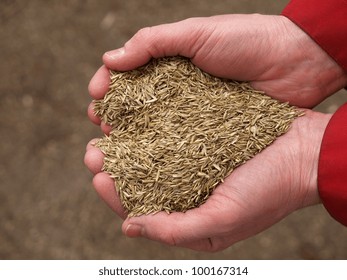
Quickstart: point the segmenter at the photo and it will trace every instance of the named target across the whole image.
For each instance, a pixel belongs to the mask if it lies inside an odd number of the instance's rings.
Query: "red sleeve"
[[[292,0],[285,8],[281,14],[285,16],[291,20],[303,30],[343,68],[347,73],[347,0]]]
[[[347,139],[347,102],[332,117],[326,129],[321,146],[318,169],[318,189],[323,204],[332,217],[341,223],[347,226]],[[282,15],[286,16],[303,30],[343,68],[347,73],[347,0],[292,0],[283,11]]]
[[[347,226],[347,150],[346,146],[347,140],[347,102],[335,112],[326,128],[321,146],[318,169],[318,188],[321,199],[325,207],[332,217],[343,224]]]

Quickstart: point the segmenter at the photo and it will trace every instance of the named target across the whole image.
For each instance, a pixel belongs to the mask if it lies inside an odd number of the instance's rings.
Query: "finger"
[[[157,241],[173,246],[183,246],[183,244],[188,244],[197,242],[202,239],[198,235],[198,234],[194,229],[194,222],[190,221],[185,220],[183,213],[174,213],[168,214],[164,212],[161,212],[154,215],[148,215],[126,219],[122,227],[124,234],[130,237],[144,237],[152,240]]]
[[[111,126],[106,124],[103,122],[101,122],[101,128],[104,134],[105,133],[107,135],[109,135],[112,129],[112,128]]]
[[[190,210],[185,213],[176,212],[169,214],[162,212],[152,215],[146,215],[127,219],[123,224],[122,229],[125,234],[130,237],[145,237],[149,239],[165,243],[170,245],[179,246],[195,244],[200,241],[200,245],[203,249],[209,246],[204,240],[208,240],[208,237],[217,236],[226,231],[225,226],[225,222],[223,219],[223,213],[222,209],[218,209],[218,205],[214,205],[208,201],[205,204],[198,208]]]
[[[95,115],[94,110],[94,106],[93,102],[91,102],[88,107],[87,113],[89,118],[94,124],[99,125],[101,124],[101,121],[99,117]]]
[[[120,200],[115,188],[115,184],[114,180],[106,173],[102,172],[97,174],[96,174],[93,179],[93,183],[94,187],[98,194],[106,203],[110,208],[114,211],[123,219],[125,219],[127,215],[125,210],[121,204]]]
[[[208,29],[201,33],[202,27],[202,19],[195,18],[173,23],[144,28],[140,30],[127,42],[123,48],[118,49],[104,53],[103,62],[108,68],[120,71],[126,71],[134,69],[146,63],[152,58],[181,55],[190,58],[192,58],[198,50],[208,33]]]
[[[85,164],[88,168],[93,174],[97,174],[97,173],[101,172],[101,171],[103,164],[104,155],[101,151],[101,150],[95,147],[89,147],[89,149],[87,145],[87,150],[85,154],[84,161]]]
[[[213,247],[212,244],[211,239],[207,238],[204,239],[191,241],[179,243],[179,244],[175,243],[171,243],[165,242],[163,243],[169,243],[167,244],[172,245],[187,248],[198,251],[213,251]],[[135,224],[125,225],[126,221],[125,220],[123,227],[123,232],[125,227],[125,233],[128,237],[132,238],[137,237],[142,237],[149,238],[143,234],[140,234],[141,228],[139,225]],[[154,240],[156,241],[163,242],[162,240]]]
[[[107,91],[108,91],[110,82],[110,76],[109,71],[105,66],[101,66],[94,75],[91,80],[89,84],[88,89],[90,94],[93,99],[99,99],[103,98]]]
[[[86,151],[89,151],[87,150],[91,149],[95,148],[95,144],[99,141],[99,138],[95,138],[91,140],[90,140],[87,145],[86,147]]]

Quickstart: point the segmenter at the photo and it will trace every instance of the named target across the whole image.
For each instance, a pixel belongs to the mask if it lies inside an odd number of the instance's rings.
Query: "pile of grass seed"
[[[109,136],[105,136],[96,144],[105,155],[103,168],[115,181],[115,185],[123,205],[131,216],[153,213],[160,211],[184,211],[198,206],[205,202],[217,185],[237,167],[253,157],[289,129],[292,121],[301,114],[299,110],[284,103],[279,102],[250,87],[248,83],[219,79],[201,71],[188,60],[180,57],[154,59],[148,64],[136,70],[125,72],[110,72],[111,81],[109,90],[103,99],[94,101],[94,113],[113,128]]]

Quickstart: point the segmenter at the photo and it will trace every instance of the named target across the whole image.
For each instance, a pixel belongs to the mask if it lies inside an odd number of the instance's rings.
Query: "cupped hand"
[[[243,165],[234,170],[230,176],[226,178],[224,182],[217,187],[207,201],[198,208],[192,209],[184,213],[174,213],[168,214],[161,212],[154,215],[149,215],[127,218],[116,192],[113,180],[106,174],[101,171],[103,155],[99,149],[95,148],[92,144],[88,144],[85,159],[85,163],[95,175],[93,182],[95,188],[102,199],[120,216],[125,220],[122,228],[124,233],[130,237],[143,237],[172,245],[185,247],[197,250],[212,251],[221,250],[230,246],[236,242],[257,234],[279,221],[292,212],[303,207],[319,203],[319,198],[317,188],[317,169],[320,145],[325,128],[330,118],[328,115],[306,110],[306,115],[296,119],[288,132],[279,138],[272,144]]]
[[[204,18],[193,18],[174,23],[145,28],[136,33],[122,48],[104,53],[103,60],[105,65],[98,71],[90,82],[89,89],[91,96],[95,99],[102,99],[108,88],[109,79],[108,68],[120,71],[132,70],[146,63],[152,58],[180,55],[190,58],[193,63],[203,70],[215,76],[236,80],[249,81],[256,88],[281,101],[287,101],[294,105],[307,108],[313,107],[330,95],[347,85],[347,76],[334,60],[329,57],[308,35],[288,19],[283,16],[274,16],[255,14],[251,15],[227,15]],[[95,123],[101,122],[92,116],[92,110],[90,110],[90,116]]]

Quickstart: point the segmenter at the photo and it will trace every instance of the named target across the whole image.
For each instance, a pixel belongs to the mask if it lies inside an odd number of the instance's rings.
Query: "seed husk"
[[[109,90],[103,99],[94,101],[94,111],[104,122],[112,126],[112,131],[97,142],[96,146],[105,154],[103,168],[115,181],[115,186],[124,207],[130,216],[135,216],[163,211],[170,213],[176,211],[186,211],[192,208],[198,207],[206,201],[213,191],[233,170],[253,157],[273,142],[278,137],[288,131],[293,120],[303,114],[299,109],[271,98],[260,91],[253,89],[248,83],[222,79],[210,75],[202,71],[185,58],[179,57],[168,57],[152,60],[146,65],[135,70],[124,72],[109,71],[111,80]]]

